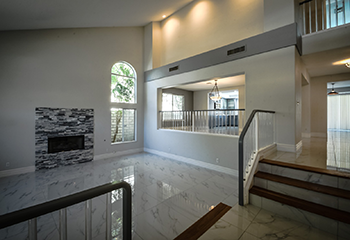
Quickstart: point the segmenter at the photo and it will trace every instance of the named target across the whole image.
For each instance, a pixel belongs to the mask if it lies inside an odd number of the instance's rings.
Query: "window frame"
[[[129,102],[113,101],[112,98],[113,93],[112,90],[112,81],[110,85],[111,91],[111,96],[110,101],[111,103],[122,104],[137,104],[137,74],[135,68],[129,63],[125,61],[119,61],[112,65],[111,72],[111,77],[112,79],[112,75],[119,77],[128,78],[132,78],[134,81],[134,95],[133,102]],[[133,71],[134,77],[131,77],[124,75],[117,74],[112,72],[113,67],[118,64],[124,64],[126,65]]]
[[[112,111],[117,110],[122,110],[122,120],[121,118],[122,124],[121,122],[122,128],[121,127],[122,131],[121,133],[122,135],[122,141],[120,141],[112,142],[112,133],[111,136],[111,145],[126,143],[136,142],[137,140],[137,109],[135,108],[116,108],[112,107],[110,111],[111,113],[111,131],[112,129]],[[134,140],[125,141],[124,138],[124,132],[125,128],[124,119],[125,114],[124,113],[125,110],[134,110]]]
[[[130,143],[137,142],[137,86],[137,74],[135,68],[129,63],[125,61],[119,61],[114,63],[110,69],[110,110],[110,144],[112,145]],[[111,91],[113,90],[112,86],[112,76],[117,76],[125,78],[132,78],[134,83],[133,88],[134,86],[133,93],[133,98],[132,102],[119,101],[118,98],[114,97],[113,94],[115,94]],[[125,110],[134,110],[134,121],[133,125],[134,129],[134,140],[126,141],[125,140],[124,129],[125,131],[124,121],[125,113],[124,115]],[[120,141],[112,142],[114,136],[112,132],[112,121],[113,119],[112,112],[116,110],[122,110],[122,117],[121,122],[122,120],[121,127],[122,141]],[[124,64],[131,69],[133,73],[133,77],[132,77],[125,75],[121,75],[113,72],[113,68],[118,64]],[[113,101],[113,97],[115,100],[117,101]],[[118,134],[120,130],[119,129],[117,134]]]

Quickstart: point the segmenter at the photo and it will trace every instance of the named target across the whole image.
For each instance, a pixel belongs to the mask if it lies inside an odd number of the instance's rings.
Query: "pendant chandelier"
[[[215,85],[212,89],[210,93],[210,99],[216,102],[219,102],[217,101],[221,100],[222,96],[221,98],[217,84],[217,80],[215,80]]]
[[[332,91],[327,94],[330,95],[338,95],[338,91],[337,93],[334,89],[334,83],[332,83]]]

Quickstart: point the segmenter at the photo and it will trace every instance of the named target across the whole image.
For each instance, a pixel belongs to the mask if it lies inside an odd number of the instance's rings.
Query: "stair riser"
[[[302,188],[296,187],[273,181],[264,179],[258,177],[254,177],[254,185],[272,191],[280,193],[285,195],[294,197],[308,201],[337,209],[344,211],[350,212],[350,200],[341,198],[334,196],[313,191]]]
[[[350,236],[350,225],[345,223],[334,220],[296,208],[265,198],[258,196],[254,194],[250,194],[250,204],[259,207],[277,214],[284,217],[297,221],[330,233],[346,239]]]
[[[277,175],[305,181],[315,183],[322,185],[338,188],[344,189],[350,191],[350,179],[347,179],[335,176],[329,176],[331,175],[317,173],[301,170],[279,166],[263,163],[259,163],[258,167],[260,171]]]

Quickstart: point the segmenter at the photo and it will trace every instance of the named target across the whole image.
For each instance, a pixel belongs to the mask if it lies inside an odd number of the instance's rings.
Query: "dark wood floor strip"
[[[289,185],[296,187],[302,188],[313,191],[331,195],[334,196],[343,198],[350,199],[350,191],[345,190],[327,186],[299,180],[276,175],[263,172],[256,172],[255,177],[277,182]]]
[[[173,240],[192,240],[197,239],[202,235],[221,218],[224,214],[232,208],[226,204],[220,203],[217,206],[206,214],[182,233]]]
[[[260,161],[260,163],[264,163],[274,165],[286,167],[296,169],[307,171],[324,174],[334,176],[350,179],[350,175],[349,173],[332,170],[320,168],[310,167],[312,166],[299,165],[291,163],[281,162],[274,160],[264,159]]]
[[[303,210],[323,216],[329,218],[349,224],[350,224],[350,214],[346,212],[318,204],[310,202],[300,199],[282,194],[254,186],[250,189],[250,193],[279,202],[283,204],[286,204]]]

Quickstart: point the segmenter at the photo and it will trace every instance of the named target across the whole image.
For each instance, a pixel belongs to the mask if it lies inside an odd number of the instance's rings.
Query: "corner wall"
[[[1,114],[0,121],[0,171],[33,166],[35,162],[35,107],[72,108],[93,108],[95,113],[94,124],[95,133],[94,138],[94,155],[99,155],[135,149],[143,147],[143,39],[143,28],[99,28],[44,30],[32,31],[16,31],[0,32],[0,110]],[[121,60],[126,61],[135,67],[138,79],[137,127],[137,142],[133,143],[111,145],[110,116],[110,70],[113,64]],[[8,161],[9,166],[5,167]]]

